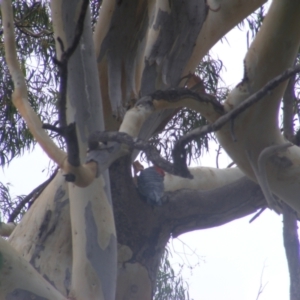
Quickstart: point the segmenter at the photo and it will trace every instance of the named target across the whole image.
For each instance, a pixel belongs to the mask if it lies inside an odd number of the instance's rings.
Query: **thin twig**
[[[229,163],[227,167],[225,168],[230,168],[237,163],[234,162],[234,161],[230,163]]]
[[[42,37],[46,35],[52,35],[53,33],[54,32],[44,29],[42,30],[37,33],[34,32],[26,28],[16,25],[16,26],[20,31],[26,35],[34,38],[38,38]]]
[[[262,282],[264,270],[264,268],[263,268],[260,279],[260,284],[256,299],[257,300],[258,300],[260,296],[263,292],[265,288],[268,283],[268,282],[263,285]]]
[[[60,135],[62,136],[64,135],[64,131],[63,129],[51,124],[44,123],[42,126],[43,129],[49,130],[55,132]]]
[[[216,152],[217,152],[216,159],[216,166],[219,170],[219,157],[221,153],[222,146],[219,144],[218,149]]]
[[[249,221],[249,223],[251,223],[261,215],[266,208],[267,207],[264,207],[260,209],[259,212],[254,215]]]

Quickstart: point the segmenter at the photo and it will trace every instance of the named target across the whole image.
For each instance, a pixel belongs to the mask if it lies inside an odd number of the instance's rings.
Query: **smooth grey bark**
[[[296,300],[300,298],[300,259],[298,229],[297,217],[297,213],[290,207],[286,204],[282,202],[283,228],[283,239],[285,250],[288,266],[290,278],[290,300]],[[284,94],[283,101],[283,132],[285,137],[290,141],[294,141],[294,106],[296,102],[295,89],[295,76],[290,79]]]
[[[68,92],[69,104],[67,112],[70,117],[69,121],[73,121],[74,113],[81,153],[81,159],[84,160],[86,156],[87,142],[89,136],[94,132],[104,130],[104,118],[103,114],[99,80],[97,67],[95,63],[96,59],[92,34],[90,15],[88,10],[85,20],[84,30],[79,44],[75,52],[72,56],[68,64]],[[110,242],[108,247],[100,250],[99,244],[94,242],[98,240],[99,231],[91,214],[89,214],[90,206],[85,209],[85,230],[87,238],[85,248],[90,262],[99,279],[104,299],[114,299],[116,287],[117,257],[117,242],[115,237],[111,236]],[[68,46],[70,46],[74,38],[78,12],[81,1],[62,1],[61,16]],[[103,174],[105,181],[105,193],[111,206],[111,199],[109,177],[107,171]],[[100,255],[101,259],[96,259]]]

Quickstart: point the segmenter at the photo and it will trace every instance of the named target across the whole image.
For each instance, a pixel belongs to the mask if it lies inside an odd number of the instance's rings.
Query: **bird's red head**
[[[162,176],[165,176],[165,173],[163,169],[157,166],[154,166],[156,171]]]

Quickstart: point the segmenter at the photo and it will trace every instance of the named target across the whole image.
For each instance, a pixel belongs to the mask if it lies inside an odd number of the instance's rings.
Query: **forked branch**
[[[179,139],[173,150],[173,156],[174,164],[169,162],[159,155],[159,153],[155,147],[149,143],[140,139],[134,138],[130,135],[124,132],[98,132],[90,136],[89,143],[90,152],[89,159],[98,162],[98,167],[100,164],[99,155],[94,154],[112,146],[105,146],[99,147],[99,142],[105,143],[110,142],[116,142],[128,146],[130,151],[136,149],[144,151],[149,160],[169,173],[187,178],[193,178],[188,169],[186,162],[186,152],[185,148],[186,144],[199,137],[211,132],[214,132],[222,128],[228,121],[232,121],[240,114],[252,105],[261,99],[285,80],[300,71],[300,64],[293,68],[289,69],[282,74],[276,77],[272,80],[256,93],[251,96],[233,110],[222,116],[218,120],[213,123],[194,130]],[[179,103],[188,97],[201,102],[206,102],[215,107],[217,113],[221,115],[223,111],[222,105],[215,101],[211,101],[213,97],[201,98],[199,94],[187,89],[174,89],[165,91],[158,91],[148,96],[141,98],[136,104],[136,106],[153,106],[153,110],[160,108],[160,102]],[[159,103],[152,103],[156,101]]]
[[[185,158],[186,154],[185,146],[191,141],[208,133],[214,132],[219,130],[229,121],[233,122],[236,117],[246,110],[251,106],[260,100],[278,86],[278,85],[294,75],[295,74],[300,72],[300,65],[296,65],[295,67],[287,69],[285,72],[271,80],[266,85],[240,104],[238,106],[219,118],[218,120],[213,123],[200,128],[195,129],[190,132],[178,140],[173,150],[173,159],[175,164],[180,168],[186,168],[186,162]]]

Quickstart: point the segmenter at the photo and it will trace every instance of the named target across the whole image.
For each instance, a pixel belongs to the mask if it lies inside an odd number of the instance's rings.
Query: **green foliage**
[[[28,92],[28,99],[32,108],[36,111],[43,123],[55,124],[57,121],[57,109],[56,104],[58,97],[58,90],[59,80],[57,68],[53,61],[55,54],[55,45],[50,14],[49,2],[32,0],[15,0],[13,3],[13,10],[16,29],[15,32],[16,37],[17,53],[21,68],[25,76]],[[4,41],[3,30],[0,30],[0,126],[1,130],[0,137],[0,166],[7,165],[11,160],[20,155],[26,150],[34,148],[35,142],[25,123],[17,111],[12,101],[13,84],[11,78],[5,59]],[[24,197],[19,195],[17,198],[12,198],[9,191],[9,185],[0,184],[0,207],[4,220],[7,220],[9,216],[16,206]],[[90,1],[92,17],[92,25],[94,29],[102,1],[96,0]],[[50,136],[63,148],[63,141],[53,132],[49,132]],[[16,221],[19,221],[26,209],[25,207],[21,212]],[[2,27],[2,18],[0,15],[0,23]]]
[[[248,30],[246,34],[247,38],[247,45],[248,49],[251,42],[255,37],[259,30],[266,14],[266,5],[263,5],[253,13],[247,18],[240,23],[237,27],[241,29],[244,29],[247,25]]]
[[[23,196],[19,196],[13,199],[10,193],[9,184],[4,184],[0,182],[0,199],[1,217],[0,222],[7,222],[7,220],[18,204],[25,197]],[[26,211],[27,209],[23,208],[25,209],[22,209],[16,220],[17,221],[19,221]]]
[[[28,97],[31,107],[37,112],[43,123],[55,124],[57,120],[57,109],[56,105],[59,80],[57,68],[53,61],[55,54],[55,44],[52,27],[50,12],[49,2],[32,0],[13,0],[13,10],[16,29],[15,32],[18,58],[22,69],[24,73],[28,90]],[[1,107],[0,112],[0,126],[1,130],[0,139],[0,166],[7,164],[14,158],[20,155],[26,150],[32,149],[35,144],[34,140],[21,117],[12,103],[12,98],[13,86],[4,55],[3,30],[0,33],[0,103]],[[94,28],[102,1],[96,0],[90,1],[92,20],[92,27]],[[63,147],[63,140],[58,137],[55,133],[49,132],[50,136],[55,139],[60,146]],[[0,18],[0,23],[2,26],[2,18]]]
[[[169,253],[167,248],[166,248],[163,256],[157,276],[156,287],[153,300],[190,300],[187,283],[183,281],[182,277],[179,272],[176,276],[175,272],[170,264],[169,258]]]
[[[249,39],[249,34],[251,33],[250,39],[253,40],[260,28],[264,19],[266,13],[265,6],[263,5],[249,17],[246,19],[247,25],[248,23],[249,31],[247,32],[247,36]]]
[[[57,96],[55,92],[58,82],[57,83],[56,69],[52,61],[55,54],[54,43],[48,4],[44,2],[31,1],[15,1],[13,2],[17,51],[20,64],[25,76],[28,89],[28,98],[32,107],[39,115],[43,122],[51,123],[55,118],[56,111],[55,104]],[[0,45],[0,101],[1,105],[0,116],[0,125],[1,129],[0,142],[0,165],[4,165],[8,163],[15,157],[21,154],[26,149],[30,149],[35,143],[25,123],[20,116],[11,101],[12,97],[13,86],[4,55],[3,35],[2,34]]]

